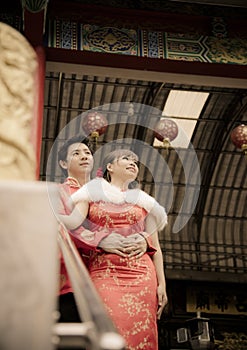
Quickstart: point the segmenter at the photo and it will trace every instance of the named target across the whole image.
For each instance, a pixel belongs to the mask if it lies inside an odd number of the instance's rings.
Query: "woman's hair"
[[[112,163],[116,160],[124,156],[127,156],[133,158],[137,161],[139,160],[138,156],[132,151],[128,149],[117,149],[119,150],[115,150],[107,154],[103,160],[102,164],[102,168],[103,178],[107,180],[109,182],[111,181],[110,174],[107,169],[107,164]],[[137,187],[138,184],[137,181],[134,181],[129,184],[129,188],[133,188]]]

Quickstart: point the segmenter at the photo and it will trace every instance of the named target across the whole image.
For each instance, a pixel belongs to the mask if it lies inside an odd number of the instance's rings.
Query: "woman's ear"
[[[112,164],[110,163],[108,163],[106,167],[106,168],[110,173],[112,170]]]
[[[67,162],[68,161],[59,160],[59,164],[61,167],[62,168],[66,170],[68,169]]]

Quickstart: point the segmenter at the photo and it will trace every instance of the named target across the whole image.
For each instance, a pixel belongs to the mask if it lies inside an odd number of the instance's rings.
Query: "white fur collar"
[[[133,204],[143,208],[149,213],[153,215],[156,219],[159,229],[161,229],[166,225],[167,221],[167,215],[165,209],[152,197],[143,191],[139,189],[130,189],[126,191],[122,191],[116,186],[112,185],[102,178],[97,178],[92,180],[82,187],[71,196],[71,198],[75,204],[83,200],[90,202],[96,202],[100,201],[109,202],[116,204],[120,204],[127,203]]]

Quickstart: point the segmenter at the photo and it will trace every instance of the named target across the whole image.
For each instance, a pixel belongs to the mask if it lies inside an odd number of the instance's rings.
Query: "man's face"
[[[68,174],[70,176],[77,178],[77,176],[84,174],[90,174],[93,168],[94,162],[94,160],[92,154],[89,149],[85,144],[81,143],[75,143],[71,145],[70,145],[68,149],[66,163]]]

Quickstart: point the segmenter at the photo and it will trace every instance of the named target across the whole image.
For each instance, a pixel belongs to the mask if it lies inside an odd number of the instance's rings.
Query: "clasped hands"
[[[125,237],[120,234],[113,232],[106,237],[102,239],[98,246],[100,248],[104,250],[105,252],[110,253],[117,254],[123,257],[136,258],[140,258],[147,250],[147,242],[145,238],[139,233],[135,233]],[[93,235],[94,233],[86,229],[81,235],[83,239],[89,241],[93,239]]]

